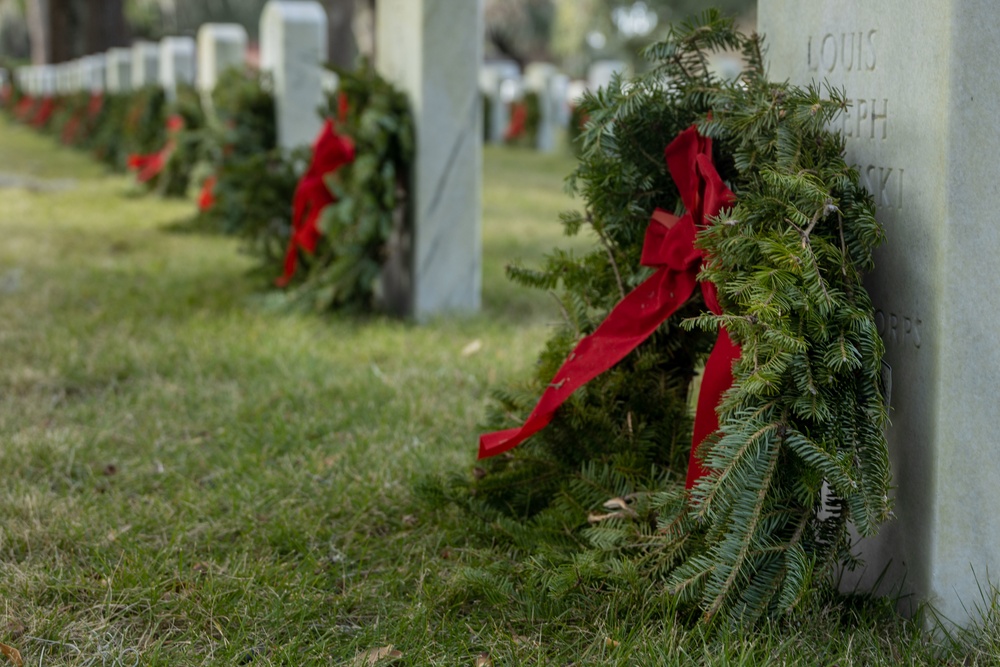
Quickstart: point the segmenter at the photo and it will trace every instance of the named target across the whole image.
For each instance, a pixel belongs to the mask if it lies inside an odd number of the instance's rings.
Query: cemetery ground
[[[561,188],[573,161],[524,151],[486,149],[484,184],[484,313],[472,318],[440,318],[420,327],[380,317],[361,318],[288,313],[246,275],[251,265],[231,239],[185,232],[194,203],[133,196],[126,178],[108,175],[86,157],[0,119],[0,616],[0,642],[19,649],[26,665],[273,665],[380,664],[392,661],[413,665],[604,664],[823,665],[1000,664],[1000,626],[995,608],[982,629],[937,638],[891,613],[891,601],[827,602],[796,619],[747,632],[690,623],[651,590],[594,590],[561,601],[525,588],[474,596],[466,573],[521,558],[459,511],[431,507],[416,491],[422,479],[471,470],[483,410],[491,388],[527,374],[558,310],[551,297],[512,286],[502,275],[511,257],[536,262],[549,247],[589,243],[562,238],[557,212],[573,205]]]

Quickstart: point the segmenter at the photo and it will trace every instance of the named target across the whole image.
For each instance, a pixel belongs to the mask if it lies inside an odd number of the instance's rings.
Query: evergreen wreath
[[[568,184],[586,203],[586,211],[562,216],[568,235],[587,227],[600,243],[583,257],[555,250],[538,271],[512,265],[508,275],[520,284],[556,291],[566,319],[547,344],[531,381],[498,392],[487,421],[491,430],[519,425],[578,340],[595,329],[611,309],[650,274],[640,266],[644,234],[656,208],[682,213],[680,194],[664,163],[663,148],[692,124],[713,142],[712,163],[736,200],[698,232],[695,245],[706,255],[698,278],[715,284],[723,314],[710,314],[699,291],[632,353],[569,397],[548,426],[517,448],[484,462],[471,480],[439,491],[460,502],[523,550],[548,554],[528,560],[542,585],[553,591],[573,589],[595,577],[606,582],[641,571],[645,585],[699,606],[707,619],[721,615],[747,623],[795,610],[817,589],[829,589],[839,565],[855,566],[847,524],[870,536],[889,515],[889,467],[884,432],[888,416],[880,383],[882,346],[861,274],[873,267],[872,250],[884,239],[872,199],[843,158],[844,138],[825,129],[848,104],[842,91],[767,82],[759,37],[743,35],[713,10],[645,49],[650,71],[626,83],[616,76],[608,88],[585,96],[579,108],[586,117],[579,164]],[[743,351],[733,367],[734,383],[718,406],[719,428],[696,452],[707,472],[688,492],[684,484],[691,439],[691,404],[697,377],[721,325]],[[720,81],[708,69],[710,52],[740,50],[746,65],[737,81]]]
[[[325,117],[336,118],[336,132],[353,143],[355,158],[324,177],[324,181],[333,199],[321,212],[318,223],[321,235],[314,253],[299,252],[303,278],[292,286],[291,299],[318,310],[340,309],[358,312],[370,311],[378,307],[380,275],[388,253],[387,245],[394,228],[406,219],[410,168],[415,147],[414,130],[407,97],[377,73],[369,63],[363,63],[355,70],[334,69],[339,77],[339,91],[330,97]]]
[[[196,172],[203,180],[210,179],[212,205],[202,207],[195,224],[203,228],[241,237],[249,254],[279,260],[283,249],[280,243],[272,247],[266,243],[261,244],[262,230],[282,230],[287,228],[291,201],[296,179],[294,166],[277,147],[275,104],[267,75],[231,67],[221,74],[211,96],[211,106],[206,109],[204,126],[196,131],[200,136],[200,159]]]

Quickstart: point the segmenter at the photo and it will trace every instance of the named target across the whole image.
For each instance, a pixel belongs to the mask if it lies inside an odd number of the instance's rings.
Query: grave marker
[[[324,103],[322,64],[327,58],[327,17],[323,7],[313,0],[268,0],[260,17],[260,39],[261,69],[273,76],[278,144],[283,148],[291,149],[312,144],[322,125],[318,110]]]
[[[157,43],[145,41],[133,42],[132,53],[131,84],[133,89],[139,89],[145,86],[158,84],[159,75],[159,47]]]
[[[158,79],[169,101],[176,100],[178,85],[193,85],[195,80],[195,67],[196,49],[195,40],[190,37],[164,37],[159,44],[159,66]]]
[[[477,82],[482,55],[483,3],[446,0],[381,0],[377,14],[376,65],[381,74],[408,94],[415,124],[417,149],[411,175],[409,219],[397,225],[390,247],[390,258],[383,274],[383,299],[389,311],[421,319],[447,311],[478,311],[481,299],[481,182],[482,108]]]
[[[109,49],[106,55],[106,86],[109,93],[121,93],[131,91],[132,51],[128,48],[116,48]]]
[[[512,61],[492,61],[481,66],[479,73],[479,84],[483,94],[486,98],[486,104],[490,104],[489,121],[489,126],[486,130],[486,138],[489,143],[502,143],[510,121],[509,105],[516,97],[519,88],[520,72],[516,63]]]
[[[82,58],[81,63],[83,80],[82,89],[93,93],[99,93],[104,91],[106,86],[106,54],[96,54]]]
[[[625,62],[617,60],[599,60],[592,63],[588,69],[587,82],[588,89],[591,91],[596,91],[600,88],[604,88],[609,85],[614,74],[619,73],[623,73],[627,71],[627,66]]]
[[[221,73],[231,67],[242,68],[245,63],[248,38],[246,31],[240,24],[207,23],[200,26],[197,35],[197,87],[201,92],[210,94],[215,87]]]
[[[1000,143],[994,117],[1000,105],[1000,80],[996,76],[1000,23],[995,7],[985,2],[885,0],[876,4],[855,0],[760,0],[759,31],[766,37],[771,78],[802,84],[825,79],[846,91],[852,105],[834,124],[845,137],[848,162],[855,165],[875,199],[887,242],[876,256],[876,269],[866,281],[876,309],[876,324],[885,344],[891,390],[891,424],[888,435],[895,490],[895,520],[884,526],[878,538],[862,542],[859,550],[869,566],[859,581],[862,588],[870,587],[884,567],[889,567],[882,591],[902,585],[904,612],[926,599],[947,619],[964,625],[1000,571],[1000,473],[995,455],[1000,439],[996,423],[996,373],[1000,366],[1000,347],[994,318],[1000,310],[1000,275],[994,266],[1000,228],[993,223]]]
[[[560,126],[559,122],[562,115],[562,107],[566,106],[564,89],[560,82],[568,82],[565,76],[560,74],[554,65],[547,63],[532,63],[525,68],[525,88],[536,94],[538,101],[538,110],[539,116],[536,141],[536,146],[539,151],[550,152],[555,151],[557,130]]]

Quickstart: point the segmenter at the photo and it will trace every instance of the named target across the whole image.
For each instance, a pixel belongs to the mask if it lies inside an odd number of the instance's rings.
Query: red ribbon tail
[[[644,341],[690,297],[696,285],[696,270],[678,271],[667,268],[661,268],[624,298],[594,332],[581,340],[559,370],[522,427],[485,434],[480,437],[479,459],[495,456],[515,447],[550,423],[556,411],[575,390],[612,367]]]
[[[708,474],[697,451],[701,445],[708,437],[719,429],[719,422],[717,410],[723,395],[733,385],[733,376],[732,369],[734,361],[740,357],[740,347],[733,342],[725,328],[720,326],[716,343],[706,363],[701,383],[693,431],[692,445],[686,482],[686,488],[691,490],[697,481]]]

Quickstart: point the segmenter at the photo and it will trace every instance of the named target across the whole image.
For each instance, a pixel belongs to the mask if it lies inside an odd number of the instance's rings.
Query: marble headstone
[[[489,126],[486,130],[487,141],[491,143],[501,143],[510,121],[509,105],[515,99],[520,88],[521,75],[517,64],[512,61],[492,61],[481,65],[479,72],[479,85],[482,93],[486,98],[486,104],[490,104]]]
[[[483,13],[482,3],[447,0],[381,0],[377,17],[376,42],[376,67],[384,77],[408,94],[415,123],[417,151],[411,174],[408,220],[399,220],[390,245],[390,257],[382,279],[384,306],[392,312],[421,320],[447,311],[474,312],[481,307],[481,235],[482,107],[477,82],[482,55]]]
[[[107,91],[111,93],[121,93],[131,91],[132,71],[132,49],[119,47],[108,49],[106,56],[106,83]]]
[[[238,24],[208,23],[200,26],[197,35],[197,88],[204,93],[211,93],[215,86],[221,73],[230,68],[242,68],[245,63],[248,39],[246,30]]]
[[[261,69],[273,76],[278,143],[282,148],[291,149],[312,144],[323,124],[318,112],[324,101],[322,64],[327,60],[327,17],[323,6],[313,0],[268,0],[262,12],[260,20],[260,45]]]
[[[994,4],[985,0],[813,0],[759,0],[757,29],[765,36],[771,78],[802,84],[824,80],[845,90],[851,106],[833,125],[846,139],[846,154],[875,198],[878,218],[886,229],[886,242],[876,255],[876,270],[865,280],[876,309],[876,324],[885,344],[891,390],[891,424],[888,435],[895,490],[894,520],[883,527],[879,536],[858,545],[868,568],[847,583],[869,589],[885,568],[882,591],[901,593],[904,607],[926,600],[949,621],[966,625],[1000,572],[1000,431],[993,420],[997,413],[996,374],[1000,368],[1000,336],[994,317],[1000,310],[1000,275],[994,262],[1000,239],[993,198],[1000,175],[1000,138],[995,119],[1000,100],[996,63],[1000,61],[1000,17]]]
[[[132,45],[132,57],[131,84],[133,89],[138,89],[148,85],[154,85],[158,83],[159,77],[159,46],[156,42],[138,41]]]
[[[195,73],[196,47],[194,38],[188,37],[164,37],[159,43],[159,83],[163,88],[168,100],[175,100],[178,85],[193,85],[195,80]]]

